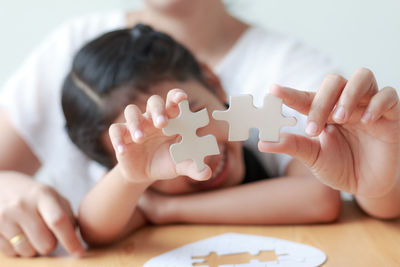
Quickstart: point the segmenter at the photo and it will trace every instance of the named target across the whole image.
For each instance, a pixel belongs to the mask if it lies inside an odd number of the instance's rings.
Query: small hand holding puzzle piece
[[[229,141],[243,141],[249,139],[249,132],[251,128],[259,128],[259,140],[279,142],[279,136],[280,128],[284,126],[293,126],[297,123],[295,118],[287,118],[282,115],[282,100],[272,95],[266,95],[264,99],[264,106],[261,108],[256,108],[253,104],[253,97],[250,95],[236,96],[230,98],[230,108],[224,111],[214,111],[212,115],[215,120],[226,120],[229,124]],[[208,113],[206,109],[194,113],[190,111],[188,101],[186,100],[179,103],[180,114],[175,119],[170,119],[168,124],[163,130],[164,134],[168,136],[178,134],[182,136],[181,142],[170,146],[170,153],[175,163],[179,163],[188,159],[192,159],[196,165],[199,172],[206,166],[203,161],[206,156],[220,154],[215,136],[211,135],[200,137],[196,135],[196,130],[207,125],[209,121]]]

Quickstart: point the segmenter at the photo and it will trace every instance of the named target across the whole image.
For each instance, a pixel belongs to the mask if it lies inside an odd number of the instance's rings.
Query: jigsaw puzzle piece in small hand
[[[179,103],[180,114],[176,118],[170,119],[167,126],[163,129],[163,133],[168,136],[179,134],[182,138],[181,142],[170,146],[170,153],[175,163],[176,164],[189,159],[193,160],[197,166],[197,170],[200,171],[205,168],[204,159],[206,156],[220,154],[215,136],[211,135],[208,135],[200,137],[196,134],[197,129],[206,126],[209,122],[208,111],[205,109],[194,113],[190,111],[188,101],[186,100]]]

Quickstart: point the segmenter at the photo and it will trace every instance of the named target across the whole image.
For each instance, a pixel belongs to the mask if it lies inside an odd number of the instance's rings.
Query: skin
[[[144,3],[144,9],[127,13],[128,26],[132,26],[138,23],[148,24],[158,31],[164,32],[174,37],[174,39],[181,43],[194,53],[199,61],[207,63],[208,66],[213,67],[219,63],[240,37],[249,27],[249,25],[237,19],[229,14],[221,0],[196,0],[192,1],[180,0],[146,0]]]
[[[6,113],[0,112],[0,124],[3,128],[0,132],[0,144],[2,148],[0,151],[0,180],[0,250],[7,255],[12,256],[32,257],[38,254],[46,255],[55,248],[58,240],[64,246],[69,253],[78,256],[82,255],[84,250],[75,233],[75,219],[67,200],[63,198],[51,188],[32,179],[32,176],[40,166],[40,162],[34,155],[28,146],[18,134],[9,120]],[[18,246],[11,246],[8,240],[20,233],[24,233],[27,239]],[[24,161],[24,165],[19,163]]]
[[[330,75],[326,77],[317,93],[304,92],[274,85],[269,92],[283,99],[285,104],[302,113],[308,115],[306,131],[310,137],[283,134],[283,140],[279,143],[259,142],[260,151],[267,152],[286,153],[296,158],[309,168],[318,179],[332,187],[354,194],[357,201],[364,210],[371,215],[380,218],[395,218],[400,216],[400,180],[399,176],[400,156],[400,112],[399,99],[395,89],[388,87],[379,90],[373,74],[369,69],[361,68],[348,80],[338,75]]]
[[[138,97],[132,104],[127,106],[124,111],[110,128],[109,135],[103,138],[109,152],[115,155],[116,165],[85,197],[80,205],[79,220],[83,238],[92,245],[108,244],[141,227],[149,222],[157,224],[176,223],[273,224],[289,224],[296,223],[329,222],[336,219],[340,210],[340,198],[339,193],[318,182],[304,166],[295,160],[289,164],[286,177],[244,185],[239,185],[244,178],[244,165],[240,142],[227,142],[228,127],[223,122],[212,120],[210,124],[196,132],[201,136],[211,133],[215,135],[221,151],[225,151],[226,162],[223,173],[215,178],[209,178],[222,162],[222,155],[209,156],[205,160],[207,167],[199,173],[191,160],[174,165],[169,152],[169,146],[178,141],[179,137],[167,137],[162,134],[161,129],[167,125],[168,119],[178,116],[178,103],[186,99],[190,101],[192,110],[199,110],[205,107],[210,113],[214,110],[224,110],[225,96],[221,87],[216,87],[214,93],[195,81],[186,82],[165,82],[152,86],[148,93]],[[221,182],[215,184],[211,181],[218,181],[220,177],[224,177]],[[206,77],[218,78],[209,73]],[[175,87],[188,88],[184,91]]]
[[[31,149],[11,123],[9,116],[5,111],[0,110],[0,147],[0,221],[0,251],[11,256],[29,257],[38,254],[48,254],[59,241],[72,255],[82,255],[83,249],[74,231],[74,218],[67,202],[56,192],[50,188],[35,181],[32,177],[41,164]],[[318,98],[305,92],[287,91],[282,88],[275,87],[271,92],[283,98],[286,104],[307,114],[317,122],[318,133],[308,140],[301,140],[284,134],[280,145],[265,143],[260,145],[260,150],[267,152],[281,152],[293,155],[300,160],[291,162],[286,171],[288,178],[294,173],[301,173],[302,165],[299,161],[311,168],[312,172],[322,181],[334,187],[356,193],[356,199],[362,208],[373,216],[380,218],[391,218],[399,216],[400,181],[397,175],[393,175],[393,166],[399,166],[397,162],[383,170],[385,175],[378,174],[365,176],[359,175],[342,176],[336,181],[335,176],[322,174],[321,170],[317,170],[309,159],[315,159],[315,152],[325,144],[326,130],[330,128],[324,125],[329,125],[356,136],[364,131],[344,131],[347,127],[341,127],[340,123],[326,123],[326,111],[320,114],[324,101],[320,100],[331,97],[330,90],[320,90]],[[188,47],[199,58],[210,66],[216,66],[248,26],[228,14],[219,0],[206,0],[190,1],[191,7],[186,0],[146,0],[144,10],[127,13],[127,26],[131,26],[139,22],[150,24],[156,29],[166,32]],[[190,208],[200,208],[193,206],[199,203],[196,198],[185,199],[187,196],[167,196],[157,192],[144,189],[139,204],[140,209],[136,209],[132,216],[124,226],[125,232],[135,229],[146,222],[143,215],[146,214],[147,219],[156,223],[168,222],[177,217],[181,221],[190,221]],[[375,113],[372,124],[380,129],[390,129],[377,122],[384,120],[396,125],[396,108],[392,108],[390,100],[398,97],[383,97],[388,94],[393,95],[390,88],[373,93],[379,97],[370,98],[368,104]],[[9,245],[8,239],[22,231],[28,236],[26,243],[15,248]],[[297,143],[305,145],[313,143],[315,146],[307,146],[309,153],[302,153],[293,145]],[[295,99],[303,96],[305,104],[293,104]],[[323,218],[334,218],[335,212],[327,212]],[[376,155],[375,147],[370,146],[367,151],[372,155]],[[383,143],[375,142],[377,148],[390,147]],[[336,91],[342,95],[342,86],[336,86]],[[183,206],[188,200],[194,200],[191,205]],[[116,177],[121,177],[118,168],[115,169]],[[347,154],[355,147],[347,146]],[[312,175],[303,170],[303,176]],[[355,89],[351,92],[360,92],[364,90]],[[398,159],[398,155],[395,151],[394,160]],[[374,171],[382,170],[375,165]],[[394,141],[393,146],[397,147],[398,142]],[[382,116],[380,110],[386,110]],[[361,99],[360,94],[356,94],[358,99]],[[267,205],[264,210],[271,210]],[[29,226],[23,224],[30,221]],[[332,110],[332,105],[326,109]],[[4,225],[14,225],[8,228]],[[209,205],[214,207],[215,202]],[[227,189],[226,192],[234,192]]]

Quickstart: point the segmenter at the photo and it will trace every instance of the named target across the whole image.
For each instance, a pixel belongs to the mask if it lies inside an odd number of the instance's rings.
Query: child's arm
[[[81,233],[85,241],[92,245],[98,245],[110,243],[121,237],[123,233],[133,231],[145,225],[146,221],[139,210],[135,209],[138,199],[151,183],[147,182],[135,182],[124,178],[121,172],[119,163],[84,197],[79,209],[79,220]]]
[[[399,99],[395,89],[389,87],[379,90],[373,73],[366,69],[360,69],[353,75],[349,81],[338,75],[330,75],[326,77],[317,93],[305,92],[273,85],[269,92],[283,99],[285,104],[308,116],[306,131],[313,138],[288,134],[282,134],[280,143],[259,142],[259,149],[264,152],[286,153],[298,159],[311,169],[314,175],[319,179],[332,187],[354,194],[361,207],[372,216],[383,218],[392,218],[400,216],[400,108]]]
[[[145,224],[145,220],[140,211],[136,208],[138,200],[145,190],[155,181],[165,179],[172,179],[180,175],[188,176],[194,179],[204,180],[211,176],[211,171],[208,166],[199,173],[192,162],[185,162],[175,165],[170,157],[169,146],[176,141],[176,137],[167,137],[159,130],[167,125],[167,116],[174,117],[179,113],[178,104],[188,97],[182,90],[174,89],[169,92],[165,103],[160,96],[151,96],[147,102],[146,112],[142,114],[139,108],[134,105],[127,106],[124,114],[126,122],[113,124],[109,131],[110,138],[115,151],[118,163],[84,198],[80,206],[79,219],[82,235],[86,241],[92,244],[106,244],[116,240],[128,231],[137,229]]]
[[[179,222],[194,223],[251,224],[288,224],[330,222],[337,218],[340,211],[341,201],[339,192],[321,184],[299,161],[292,161],[288,167],[287,176],[233,187],[225,189],[189,195],[177,196],[164,196],[159,193],[148,191],[140,202],[141,209],[146,213],[146,217],[154,223],[159,224]]]

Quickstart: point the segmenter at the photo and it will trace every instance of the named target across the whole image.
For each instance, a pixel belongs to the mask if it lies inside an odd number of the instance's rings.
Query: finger
[[[269,91],[271,94],[283,100],[283,104],[305,115],[308,115],[312,102],[316,94],[313,92],[302,91],[294,89],[288,87],[284,87],[276,84],[274,84],[270,87]]]
[[[286,133],[281,133],[280,140],[279,142],[273,142],[259,141],[258,146],[259,151],[267,153],[284,153],[296,158],[308,167],[312,167],[318,158],[318,154],[320,150],[320,144],[318,140],[309,138],[305,136],[298,135]]]
[[[11,245],[8,240],[1,235],[0,236],[0,251],[1,251],[6,255],[10,257],[14,257],[18,255],[15,251],[13,247]]]
[[[19,255],[23,257],[34,257],[37,253],[36,251],[30,243],[30,241],[28,238],[19,226],[14,222],[12,223],[3,223],[2,228],[2,233],[1,233],[8,242],[13,238],[17,236],[22,234],[23,235],[14,245],[10,244],[11,245],[12,245],[15,252]]]
[[[84,249],[82,245],[79,240],[74,228],[74,222],[73,218],[70,218],[55,198],[49,195],[44,195],[39,199],[38,206],[38,210],[43,219],[47,225],[56,237],[57,239],[69,253],[75,256],[79,257],[83,255]]]
[[[69,201],[65,198],[59,195],[58,198],[59,202],[63,209],[67,214],[68,217],[73,218],[75,217],[71,206]],[[74,221],[74,227],[77,226],[77,222],[76,220],[72,220]]]
[[[362,68],[357,70],[347,83],[344,88],[341,94],[338,102],[333,114],[333,118],[335,122],[340,123],[346,123],[352,115],[355,109],[360,105],[368,103],[369,100],[378,90],[375,78],[373,74],[369,69]]]
[[[127,144],[132,143],[132,140],[131,135],[127,127],[127,124],[123,123],[115,123],[110,126],[109,130],[109,134],[110,140],[117,155],[122,154],[127,150]]]
[[[188,98],[186,93],[181,89],[173,89],[168,92],[166,100],[166,108],[167,114],[169,118],[173,118],[179,115],[180,110],[178,104],[184,100]]]
[[[373,96],[361,119],[362,123],[366,123],[365,124],[374,122],[378,120],[383,116],[390,120],[395,120],[399,118],[399,98],[397,93],[395,89],[390,87],[386,87]]]
[[[132,140],[138,143],[142,142],[144,138],[145,134],[143,123],[144,119],[141,110],[135,105],[131,104],[126,107],[124,111],[124,115],[126,120],[127,127],[129,130],[131,136],[131,140]]]
[[[199,171],[194,161],[192,160],[186,160],[177,164],[176,165],[176,173],[179,175],[187,176],[195,180],[199,181],[203,181],[207,180],[211,177],[212,173],[212,172],[211,168],[207,165],[201,170]]]
[[[153,95],[148,99],[146,108],[146,112],[147,116],[151,117],[153,121],[154,126],[157,128],[162,128],[166,126],[168,121],[165,104],[163,99],[159,96],[157,95]]]
[[[57,242],[55,238],[42,219],[37,213],[29,214],[29,216],[25,213],[21,212],[18,216],[20,220],[20,226],[33,247],[38,252],[42,255],[45,255],[51,252],[56,246]]]
[[[318,136],[325,127],[325,125],[328,121],[328,119],[338,100],[345,86],[347,81],[342,77],[335,74],[331,74],[326,76],[322,83],[320,88],[316,94],[312,103],[308,116],[306,128],[306,133],[310,136]]]

